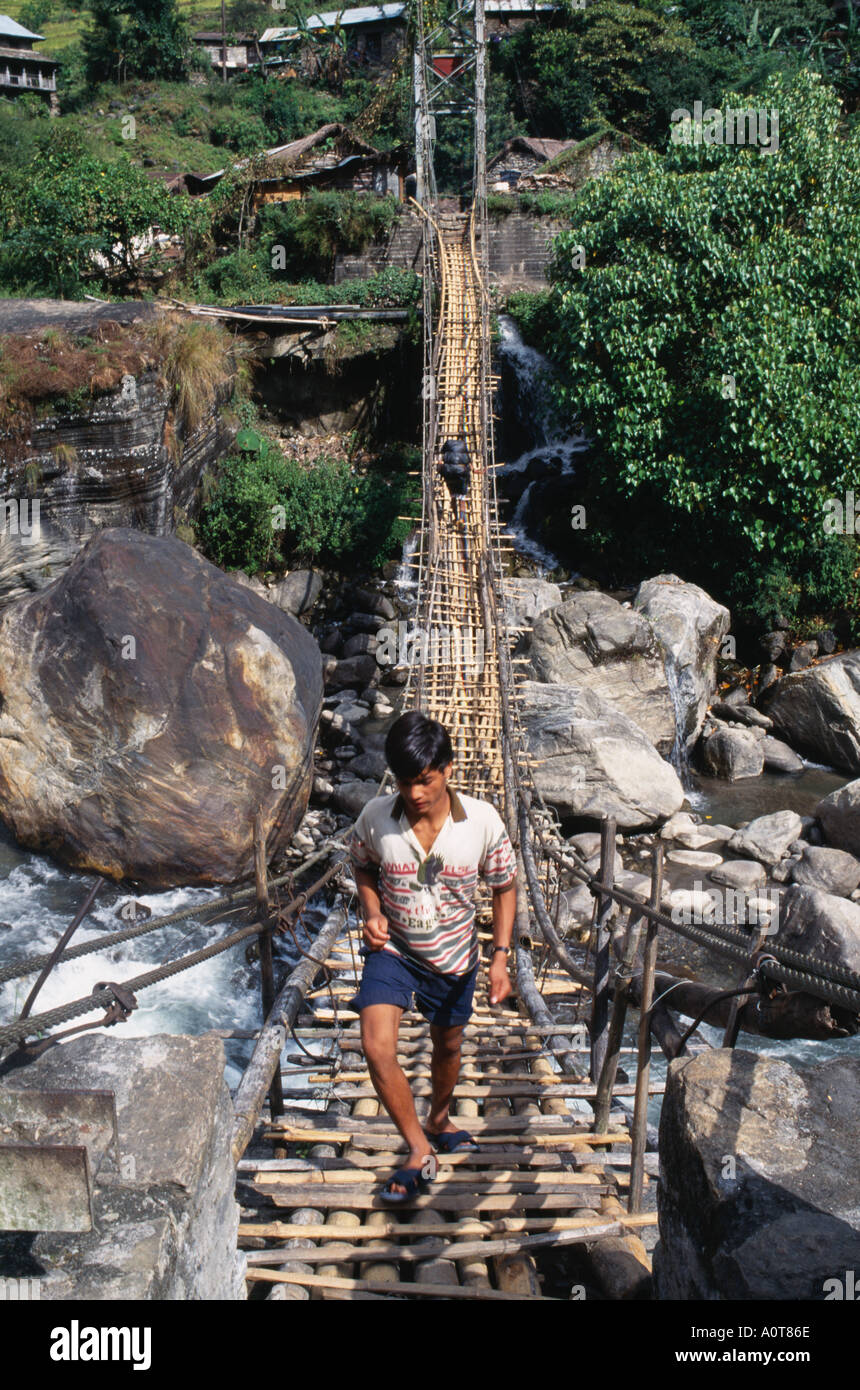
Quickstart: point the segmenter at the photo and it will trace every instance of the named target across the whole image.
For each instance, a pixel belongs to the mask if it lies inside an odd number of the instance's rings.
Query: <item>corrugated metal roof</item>
[[[338,22],[344,27],[369,23],[384,20],[395,20],[404,16],[406,6],[404,2],[350,8],[339,11],[321,12],[308,16],[306,23],[308,28],[332,27]],[[300,32],[296,25],[280,28],[272,28],[264,31],[260,39],[260,43],[273,42],[279,39],[292,37]]]
[[[552,3],[534,3],[534,0],[485,0],[485,13],[514,13],[519,14],[533,12],[544,12],[556,10],[559,6]]]
[[[43,35],[34,33],[19,24],[7,15],[0,15],[0,36],[37,39],[44,39]]]

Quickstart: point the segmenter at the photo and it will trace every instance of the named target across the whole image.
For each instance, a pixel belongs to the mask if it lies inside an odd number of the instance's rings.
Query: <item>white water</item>
[[[675,739],[671,754],[671,763],[685,791],[691,789],[691,779],[686,740],[684,733],[684,710],[681,700],[677,668],[672,653],[665,649],[664,664],[667,684],[672,704],[675,723]]]
[[[107,1031],[120,1039],[164,1032],[198,1035],[214,1028],[252,1030],[260,1024],[259,966],[247,964],[244,944],[142,991],[130,1020]],[[7,964],[25,955],[49,952],[87,895],[94,876],[76,874],[43,857],[19,848],[4,830],[0,835],[0,964]],[[206,927],[194,916],[156,932],[54,967],[32,1009],[35,1014],[90,994],[96,982],[125,981],[159,964],[202,947],[226,934],[237,925],[236,915]],[[202,906],[223,894],[221,888],[177,888],[169,891],[131,894],[106,883],[70,944],[75,946],[129,925],[117,914],[124,903],[135,900],[149,907],[156,918],[187,907]],[[0,1019],[7,1022],[17,1016],[35,980],[35,974],[0,985]],[[252,1046],[251,1041],[226,1040],[228,1083],[235,1086]],[[76,1018],[72,1023],[94,1021],[96,1014]]]
[[[536,461],[560,460],[560,465],[552,476],[559,478],[574,474],[578,457],[588,451],[588,442],[582,433],[564,432],[558,424],[551,398],[552,366],[541,353],[525,344],[514,321],[506,315],[499,315],[500,335],[499,356],[508,363],[516,379],[517,387],[516,408],[520,419],[526,422],[530,435],[539,442],[500,469],[500,474],[523,473]],[[514,536],[517,550],[546,573],[558,567],[558,558],[527,533],[526,524],[530,494],[535,484],[531,484],[524,490],[506,527]]]

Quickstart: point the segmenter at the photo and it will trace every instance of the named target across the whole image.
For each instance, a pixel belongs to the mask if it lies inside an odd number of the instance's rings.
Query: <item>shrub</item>
[[[232,112],[217,119],[211,126],[211,139],[213,144],[226,147],[238,154],[248,154],[260,151],[268,146],[270,138],[269,132],[264,122],[259,116],[249,113]]]
[[[410,525],[397,520],[414,488],[411,480],[399,474],[356,474],[347,462],[321,458],[309,469],[282,454],[270,441],[262,440],[260,449],[228,458],[201,514],[197,533],[208,556],[221,565],[258,571],[272,564],[319,561],[331,564],[361,563],[372,568],[391,557],[402,543]],[[282,532],[273,529],[274,508],[282,508],[285,524]]]
[[[287,261],[285,268],[287,274],[327,273],[337,252],[360,252],[372,241],[388,233],[398,215],[398,202],[391,196],[314,189],[307,197],[285,203],[265,205],[260,220],[261,236],[264,242],[282,245],[285,249]]]
[[[548,351],[555,325],[555,311],[549,291],[518,291],[511,294],[507,300],[506,311],[517,325],[524,340],[544,353]]]

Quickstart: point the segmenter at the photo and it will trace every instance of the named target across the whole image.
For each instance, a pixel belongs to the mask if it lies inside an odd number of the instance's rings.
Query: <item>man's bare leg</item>
[[[464,1025],[449,1027],[430,1025],[432,1043],[431,1076],[431,1098],[426,1127],[430,1133],[454,1132],[458,1127],[449,1118],[449,1109],[452,1095],[459,1075],[461,1064],[461,1044]]]
[[[403,1010],[398,1006],[387,1004],[372,1004],[360,1010],[362,1043],[371,1080],[378,1097],[409,1147],[409,1158],[403,1166],[421,1169],[429,1156],[427,1140],[417,1116],[413,1096],[407,1079],[397,1059],[397,1044],[399,1025]],[[400,1184],[395,1184],[391,1191],[403,1193],[407,1190]]]

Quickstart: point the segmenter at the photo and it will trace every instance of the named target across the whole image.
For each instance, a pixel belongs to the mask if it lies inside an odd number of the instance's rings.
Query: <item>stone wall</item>
[[[546,273],[551,254],[551,241],[562,229],[562,224],[550,218],[534,216],[515,212],[489,218],[489,263],[491,282],[506,287],[540,287],[546,283]],[[421,272],[421,221],[417,214],[403,208],[387,242],[373,244],[360,254],[336,256],[334,272],[335,284],[352,278],[364,278],[390,266]]]
[[[224,1076],[223,1046],[218,1038],[162,1035],[133,1039],[91,1034],[55,1047],[27,1066],[8,1073],[1,1083],[10,1090],[95,1089],[115,1092],[120,1154],[105,1156],[94,1178],[94,1229],[86,1234],[40,1233],[31,1238],[0,1233],[0,1271],[4,1276],[38,1278],[42,1300],[244,1300],[245,1259],[237,1250],[239,1210],[234,1197],[235,1170],[231,1155],[233,1107]]]
[[[372,244],[361,253],[336,255],[333,282],[338,283],[353,278],[364,278],[390,267],[420,272],[422,230],[420,217],[408,208],[402,208],[387,240]]]
[[[517,287],[540,287],[546,284],[547,270],[551,257],[552,240],[563,230],[562,224],[552,218],[531,216],[518,211],[489,219],[489,268],[491,284],[502,286],[507,289]]]

